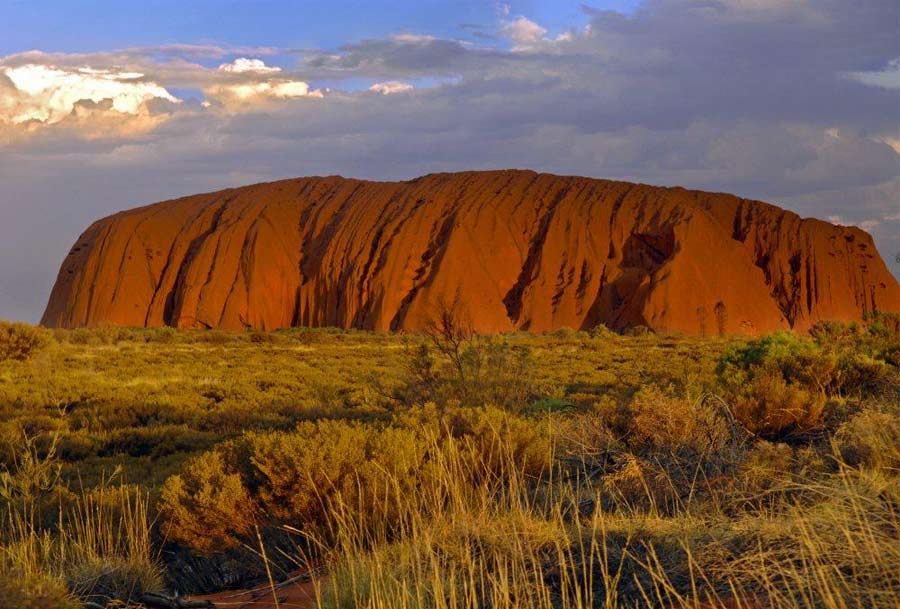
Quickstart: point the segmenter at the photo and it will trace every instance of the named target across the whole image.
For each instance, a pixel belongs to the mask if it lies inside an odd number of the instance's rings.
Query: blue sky
[[[384,36],[402,31],[422,32],[446,38],[467,37],[471,33],[462,25],[476,25],[489,30],[495,24],[500,3],[488,0],[332,0],[325,2],[317,0],[201,0],[197,1],[151,0],[132,2],[101,0],[1,0],[0,8],[0,28],[0,55],[33,49],[66,52],[93,52],[119,48],[190,41],[227,43],[231,45],[330,48],[355,40]],[[588,22],[582,2],[566,0],[511,0],[507,3],[512,13],[525,15],[552,31]],[[589,3],[595,8],[631,10],[638,0],[608,0]]]
[[[0,318],[39,319],[61,261],[85,226],[115,211],[178,196],[287,177],[336,174],[371,179],[406,179],[431,172],[514,167],[716,191],[770,201],[801,214],[869,230],[887,261],[900,249],[900,4],[895,0],[555,0],[459,0],[202,1],[0,0],[0,273]]]

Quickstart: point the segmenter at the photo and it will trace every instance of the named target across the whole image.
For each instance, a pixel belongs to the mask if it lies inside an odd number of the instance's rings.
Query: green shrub
[[[60,457],[66,461],[78,461],[96,455],[101,444],[101,441],[93,435],[82,431],[61,435],[60,444]]]
[[[247,438],[254,470],[253,477],[260,501],[275,518],[296,522],[295,526],[322,521],[322,511],[326,508],[328,499],[347,487],[356,469],[366,458],[374,430],[360,424],[326,420],[300,424],[294,433],[279,433],[253,434]]]
[[[647,326],[643,325],[637,325],[626,328],[623,332],[623,335],[631,337],[642,337],[649,336],[654,334],[653,330]]]
[[[824,388],[831,379],[834,363],[827,360],[819,347],[813,340],[790,333],[780,332],[729,348],[720,360],[717,370],[720,379],[728,384],[742,384],[753,378],[755,372],[760,369],[777,370],[786,382],[812,387]]]
[[[101,344],[108,345],[115,345],[128,336],[128,329],[109,323],[102,323],[91,329],[93,334]]]
[[[729,349],[720,360],[717,369],[718,377],[726,399],[732,406],[735,417],[750,431],[767,439],[777,440],[821,428],[827,389],[834,380],[837,367],[836,359],[832,354],[823,352],[813,340],[786,333],[777,333]]]
[[[178,338],[178,332],[174,328],[168,327],[162,327],[160,328],[156,328],[148,329],[146,335],[146,342],[165,344],[173,344]]]
[[[809,332],[812,339],[819,345],[854,344],[863,336],[863,328],[856,322],[851,323],[829,320],[823,320],[815,323]]]
[[[591,339],[611,339],[615,338],[619,335],[603,323],[599,323],[588,330],[588,333]]]
[[[628,441],[632,449],[640,452],[667,455],[690,462],[706,459],[716,459],[730,450],[735,439],[734,433],[720,411],[704,400],[693,400],[677,397],[655,387],[649,387],[638,392],[628,407],[632,419]]]
[[[192,331],[187,335],[192,342],[201,343],[207,343],[215,345],[223,345],[243,340],[245,339],[244,335],[214,329],[209,330],[200,330]]]
[[[867,317],[868,329],[869,333],[875,335],[883,337],[897,337],[900,333],[900,313],[894,312],[877,312]]]
[[[96,443],[95,453],[101,456],[110,456],[124,454],[136,457],[150,456],[156,458],[167,455],[197,451],[209,448],[216,442],[217,434],[195,431],[184,425],[153,425],[144,427],[137,426],[116,429],[103,435]]]
[[[342,511],[363,522],[389,523],[396,516],[406,491],[423,481],[424,445],[411,430],[392,428],[381,429],[357,423],[323,420],[299,425],[296,431],[249,434],[228,452],[218,451],[207,453],[189,462],[180,474],[165,481],[162,497],[163,529],[171,538],[203,551],[209,551],[215,546],[234,547],[249,529],[256,515],[303,530],[314,530]]]
[[[253,513],[268,524],[283,523],[304,531],[323,531],[334,525],[334,517],[350,517],[361,527],[392,527],[410,507],[404,503],[415,488],[423,495],[437,496],[441,484],[503,484],[511,476],[522,475],[536,480],[552,466],[553,446],[547,426],[496,408],[456,408],[440,411],[433,404],[401,414],[391,426],[383,426],[336,420],[303,421],[293,432],[250,433],[228,449],[210,452],[187,463],[180,474],[166,481],[162,495],[163,530],[172,539],[206,552],[216,545],[233,548],[247,531]],[[458,480],[435,480],[434,471],[437,463],[452,464]]]
[[[240,538],[250,530],[254,521],[255,506],[243,484],[240,475],[227,465],[223,454],[217,450],[200,455],[187,463],[180,474],[170,477],[164,484],[161,495],[162,531],[167,538],[205,552],[235,547],[240,544]]]
[[[499,408],[487,406],[480,408],[457,408],[444,411],[440,419],[443,432],[463,444],[465,457],[470,462],[468,468],[476,483],[486,479],[502,478],[511,474],[507,469],[511,465],[528,478],[536,479],[548,472],[553,462],[553,437],[546,420],[539,421],[507,412]]]
[[[892,382],[895,371],[891,370],[890,364],[883,359],[878,359],[864,353],[860,353],[852,350],[847,350],[839,355],[830,381],[825,390],[830,395],[840,397],[852,397],[858,399],[874,394]]]
[[[414,487],[429,484],[426,442],[417,432],[407,428],[389,427],[381,428],[364,424],[325,420],[300,424],[294,433],[253,434],[247,437],[252,471],[250,478],[264,510],[280,522],[286,522],[302,530],[312,530],[333,525],[332,518],[343,516],[351,518],[363,529],[373,526],[390,526],[400,517],[406,498]]]
[[[803,492],[804,483],[824,474],[827,469],[827,464],[821,453],[809,447],[795,448],[783,443],[776,443],[760,440],[746,451],[744,459],[737,471],[733,482],[741,492],[736,503],[741,503],[749,497],[756,501],[751,504],[775,505],[780,501],[797,496]]]
[[[57,337],[62,341],[68,342],[75,345],[80,345],[84,346],[101,344],[100,334],[92,329],[84,328],[78,328],[71,330],[58,330]]]
[[[727,394],[736,418],[750,431],[766,439],[777,440],[804,434],[821,428],[823,424],[823,415],[826,398],[822,393],[799,384],[791,383],[785,380],[778,370],[767,367],[763,369],[755,371],[748,383],[739,387],[731,387]]]
[[[278,342],[280,336],[274,333],[259,331],[253,331],[249,333],[249,338],[250,342],[256,344],[269,343],[269,344]]]
[[[832,411],[826,419],[824,410],[826,401],[831,398],[839,411],[846,410],[841,404],[848,399],[857,402],[888,391],[897,391],[899,374],[892,364],[893,342],[872,338],[870,324],[867,335],[858,325],[833,322],[821,322],[812,328],[811,339],[783,332],[731,347],[720,359],[717,369],[718,378],[726,398],[733,406],[737,417],[751,430],[768,439],[780,439],[824,428],[825,424],[841,424]]]
[[[23,323],[13,323],[0,321],[0,362],[8,360],[15,360],[22,361],[26,360],[45,347],[49,342],[49,333],[42,329],[33,327]]]
[[[584,335],[570,327],[565,326],[549,332],[548,334],[555,339],[562,341],[570,341],[582,338]]]

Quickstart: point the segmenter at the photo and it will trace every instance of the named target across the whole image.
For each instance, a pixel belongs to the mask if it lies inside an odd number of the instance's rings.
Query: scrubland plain
[[[881,315],[859,324],[820,323],[807,335],[781,333],[754,339],[665,336],[635,330],[624,336],[605,330],[478,336],[450,315],[421,336],[320,329],[238,333],[104,327],[56,332],[12,323],[0,327],[0,606],[30,608],[178,606],[174,590],[201,600],[207,593],[264,583],[278,599],[277,582],[309,572],[320,608],[415,609],[646,607],[701,608],[894,608],[900,604],[900,316]]]

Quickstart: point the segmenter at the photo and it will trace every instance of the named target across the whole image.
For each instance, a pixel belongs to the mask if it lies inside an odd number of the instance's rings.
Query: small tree
[[[455,370],[461,383],[465,383],[467,379],[465,357],[467,346],[476,335],[471,317],[463,305],[458,292],[451,303],[441,297],[435,314],[427,323],[425,332],[437,351],[449,359]]]
[[[535,394],[535,382],[527,375],[529,351],[526,347],[516,347],[497,337],[478,335],[467,309],[457,295],[452,301],[440,300],[424,330],[427,341],[410,350],[406,368],[407,383],[396,392],[397,399],[407,403],[421,403],[433,400],[438,403],[457,402],[467,405],[482,405],[489,404],[514,409],[522,409]]]

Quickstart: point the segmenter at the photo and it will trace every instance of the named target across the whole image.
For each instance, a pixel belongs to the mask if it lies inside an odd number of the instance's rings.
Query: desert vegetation
[[[447,311],[421,336],[322,329],[235,333],[106,327],[56,332],[13,323],[0,327],[0,607],[160,607],[177,592],[195,595],[265,583],[278,598],[277,581],[313,573],[318,607],[362,609],[590,608],[894,608],[900,598],[900,317],[880,315],[858,324],[821,323],[808,335],[783,333],[751,339],[615,333],[605,329],[480,337],[454,311]]]

